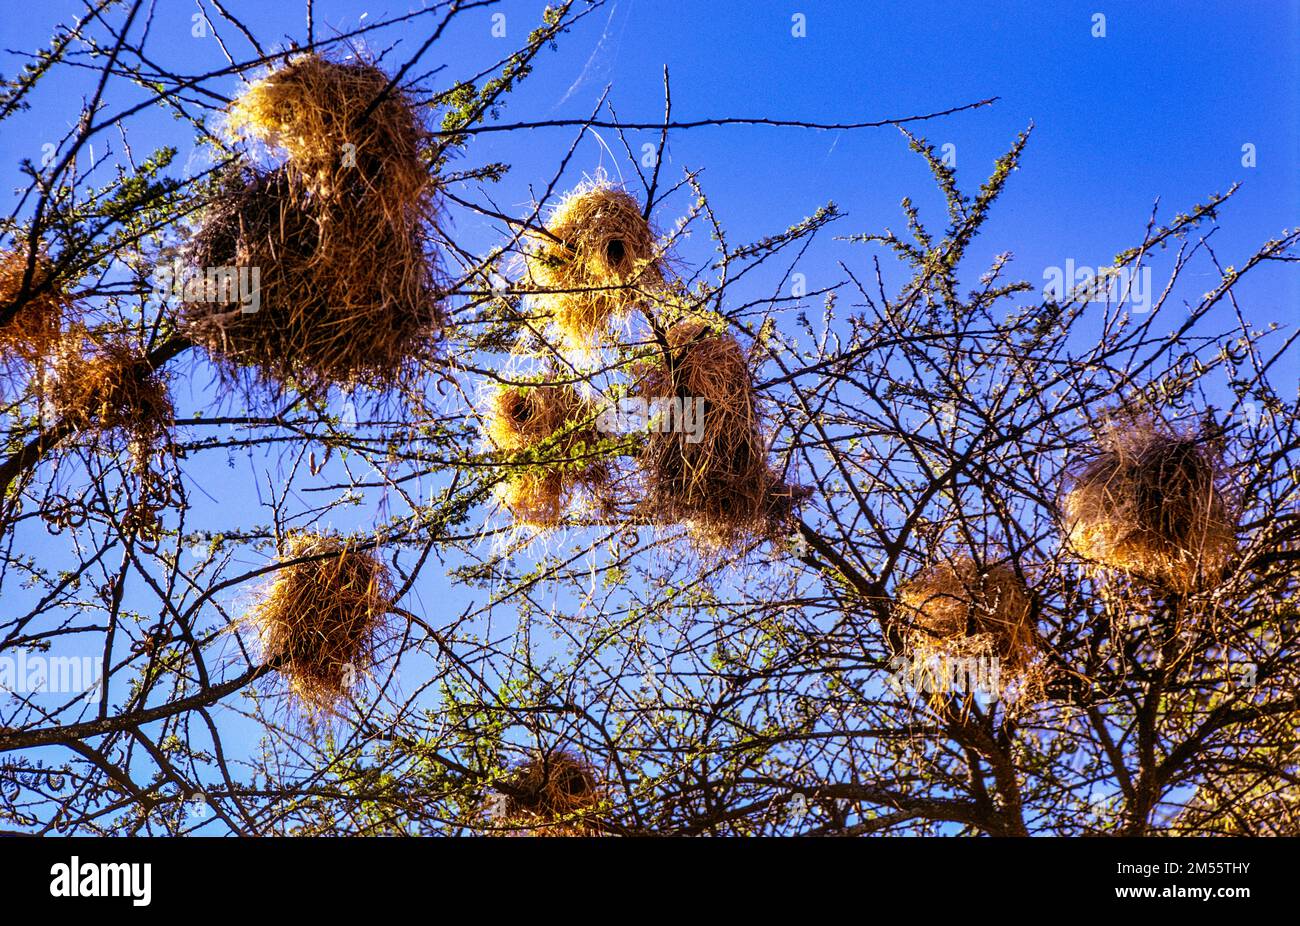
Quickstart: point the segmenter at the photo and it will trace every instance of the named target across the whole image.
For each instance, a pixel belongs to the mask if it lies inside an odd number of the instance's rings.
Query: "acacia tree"
[[[17,118],[55,73],[92,75],[80,122],[28,176],[2,231],[24,264],[0,314],[6,324],[42,295],[62,292],[87,335],[132,345],[139,380],[166,379],[176,415],[141,455],[140,438],[51,411],[42,365],[17,363],[6,380],[1,655],[87,653],[102,656],[104,681],[88,695],[16,691],[0,709],[0,811],[14,830],[99,833],[476,833],[499,829],[494,797],[519,798],[518,765],[535,754],[580,756],[601,782],[591,828],[606,833],[1296,833],[1298,407],[1283,372],[1295,366],[1295,333],[1262,329],[1238,296],[1242,278],[1294,257],[1294,230],[1222,265],[1211,237],[1235,190],[1139,230],[1114,267],[1131,274],[1159,265],[1166,283],[1146,313],[1124,291],[1043,293],[1014,275],[1010,252],[977,269],[966,254],[1030,146],[1026,131],[972,194],[912,125],[956,110],[844,127],[898,127],[935,176],[942,228],[905,199],[906,236],[847,232],[863,255],[823,290],[791,293],[799,262],[845,222],[833,203],[755,241],[733,242],[697,171],[670,178],[660,167],[672,133],[748,119],[676,120],[667,75],[662,119],[622,122],[605,97],[587,120],[502,123],[497,112],[562,34],[597,5],[561,4],[509,57],[448,73],[421,63],[456,23],[490,3],[451,3],[324,36],[309,11],[294,51],[341,55],[361,45],[441,123],[429,162],[444,211],[426,247],[442,268],[449,321],[415,375],[386,390],[294,389],[251,395],[220,379],[150,281],[241,153],[212,129],[236,85],[285,57],[219,3],[204,9],[229,66],[195,75],[163,66],[148,4],[99,2],[6,85],[0,120]],[[672,300],[712,309],[745,348],[775,472],[798,493],[769,529],[738,537],[721,553],[637,504],[640,439],[599,441],[616,498],[604,511],[574,508],[545,532],[517,528],[493,492],[539,461],[494,450],[482,440],[484,391],[546,378],[601,396],[617,395],[664,340]],[[1221,450],[1235,492],[1236,548],[1223,579],[1183,594],[1097,568],[1068,545],[1061,501],[1072,465],[1090,452],[1117,410],[1195,428]],[[590,127],[612,129],[677,280],[672,297],[637,290],[627,336],[613,349],[578,358],[537,317],[535,289],[518,269],[575,170],[579,140]],[[275,574],[299,564],[276,556],[292,531],[328,527],[388,565],[394,581],[382,655],[335,716],[307,718],[285,697],[280,673],[240,628]],[[1030,591],[1042,689],[1024,702],[920,692],[899,681],[909,650],[897,616],[900,587],[927,566],[960,557],[1006,564]],[[476,161],[475,142],[488,132],[532,132],[541,125],[574,132],[550,176],[536,178],[533,208],[516,213],[492,195],[509,166]],[[212,154],[199,171],[178,178],[171,146],[139,159],[129,142],[142,117],[166,110]],[[457,227],[489,222],[496,243],[471,247]],[[654,132],[659,156],[643,169],[633,133]],[[687,237],[707,234],[716,250],[690,259]],[[1212,274],[1212,289],[1190,295],[1191,274]],[[405,58],[394,31],[423,38]]]

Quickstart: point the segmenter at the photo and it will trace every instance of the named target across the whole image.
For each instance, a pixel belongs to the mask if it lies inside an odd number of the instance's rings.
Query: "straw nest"
[[[582,351],[592,348],[604,338],[611,323],[625,318],[645,293],[661,287],[664,277],[663,261],[657,251],[656,239],[635,198],[624,190],[604,181],[583,184],[564,197],[554,211],[544,230],[530,234],[524,256],[527,284],[541,291],[532,297],[538,313],[550,319],[568,346]]]
[[[947,680],[956,660],[997,659],[998,698],[1005,703],[1029,703],[1041,694],[1045,668],[1028,589],[1009,564],[979,566],[972,558],[964,556],[924,568],[899,588],[894,615],[916,678],[929,684],[934,701],[943,701],[952,693],[941,680]]]
[[[1224,476],[1218,452],[1199,436],[1181,436],[1164,432],[1149,423],[1136,422],[1109,430],[1098,452],[1072,467],[1062,505],[1070,546],[1097,567],[1118,572],[1165,590],[1185,594],[1221,580],[1236,550],[1235,519],[1221,486]]]
[[[658,344],[653,355],[633,370],[635,393],[653,404],[676,398],[686,402],[702,398],[698,422],[698,441],[682,427],[670,427],[661,419],[653,422],[640,458],[646,483],[645,511],[658,523],[687,522],[697,543],[707,551],[715,551],[774,534],[789,517],[800,490],[784,484],[769,468],[760,412],[746,353],[734,336],[721,329],[717,319],[686,318],[671,326],[666,333],[667,349]]]
[[[121,342],[94,339],[75,326],[59,343],[53,353],[52,374],[46,382],[44,402],[64,422],[79,431],[96,433],[125,432],[142,454],[162,439],[170,427],[174,417],[165,382],[138,350]]]
[[[286,681],[291,694],[312,715],[333,713],[358,680],[375,665],[395,593],[386,565],[371,553],[357,549],[340,537],[300,532],[287,537],[278,569],[270,586],[245,619],[257,632],[264,663],[273,666]]]
[[[372,205],[360,196],[326,204],[295,189],[292,177],[282,170],[265,173],[240,169],[229,178],[206,215],[189,251],[189,263],[196,268],[258,268],[258,311],[246,311],[237,297],[185,301],[185,313],[191,336],[207,349],[229,376],[251,366],[263,380],[296,383],[308,389],[324,384],[387,387],[398,382],[413,360],[425,354],[441,319],[432,275],[418,234],[369,215]]]
[[[287,155],[283,164],[268,172],[241,166],[223,176],[186,255],[192,272],[207,274],[230,266],[259,272],[257,311],[222,292],[207,291],[185,301],[185,315],[192,334],[231,376],[251,367],[262,380],[311,388],[322,385],[390,387],[400,382],[416,361],[429,354],[442,317],[436,263],[425,248],[436,212],[436,190],[427,165],[428,132],[410,99],[394,88],[371,110],[389,81],[382,71],[367,64],[340,64],[309,55],[259,80],[232,107],[228,124],[236,135],[257,137]]]
[[[431,178],[425,162],[431,136],[413,100],[398,87],[388,88],[390,78],[379,68],[363,61],[338,62],[307,54],[274,71],[252,85],[230,108],[226,126],[232,136],[255,138],[284,153],[295,172],[313,193],[327,199],[363,190],[376,194],[376,204],[392,211],[385,216],[391,221],[399,220],[431,194]]]
[[[37,364],[52,353],[59,339],[64,311],[72,301],[53,278],[54,265],[46,255],[38,253],[34,262],[32,275],[25,295],[11,318],[0,327],[0,361],[6,370],[15,362],[30,366]],[[29,255],[24,251],[2,250],[0,254],[0,308],[7,308],[19,297],[27,269]]]
[[[597,435],[592,406],[568,385],[540,384],[502,387],[492,392],[485,417],[485,430],[491,445],[525,461],[501,486],[500,497],[517,522],[543,528],[557,525],[579,491],[597,491],[609,473],[602,460],[596,456]]]
[[[594,815],[603,799],[603,789],[599,776],[587,761],[569,752],[557,750],[535,755],[519,766],[510,778],[503,823],[507,827],[521,830],[530,835],[547,836],[573,836],[596,835],[601,831]]]

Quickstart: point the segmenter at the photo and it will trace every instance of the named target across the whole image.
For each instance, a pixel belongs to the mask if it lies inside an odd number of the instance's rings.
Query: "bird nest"
[[[1143,421],[1110,428],[1097,452],[1075,464],[1069,473],[1062,506],[1070,546],[1095,567],[1120,573],[1168,591],[1187,594],[1221,581],[1236,551],[1236,518],[1223,488],[1225,475],[1219,453],[1199,435],[1175,435]]]
[[[220,180],[187,252],[190,273],[199,275],[198,285],[186,284],[185,315],[193,338],[207,349],[230,380],[249,370],[258,380],[310,390],[324,385],[386,389],[398,384],[431,353],[443,314],[437,262],[428,247],[437,210],[436,186],[430,173],[431,137],[418,108],[381,70],[365,62],[339,63],[308,54],[255,82],[231,107],[226,127],[236,137],[258,139],[283,156],[283,163],[268,172],[246,166],[231,169]],[[231,293],[220,284],[223,273],[247,282],[252,292]]]
[[[652,423],[640,458],[646,485],[645,512],[657,523],[687,522],[696,543],[705,552],[717,552],[771,536],[784,526],[802,492],[784,482],[769,468],[767,442],[763,433],[761,412],[746,354],[737,339],[722,328],[719,319],[697,317],[681,319],[666,331],[666,345],[656,345],[648,359],[638,364],[633,371],[635,394],[671,414],[680,411],[681,427],[661,420]]]
[[[952,673],[989,672],[982,678],[996,685],[997,690],[986,692],[1007,702],[1040,694],[1043,671],[1041,642],[1036,628],[1030,593],[1010,564],[978,565],[972,558],[965,556],[927,566],[899,587],[894,615],[916,682],[944,701],[951,692]],[[997,663],[980,664],[977,660],[993,660]],[[968,679],[958,679],[958,684],[969,683]]]
[[[59,342],[64,311],[72,305],[72,300],[55,278],[53,262],[43,253],[38,252],[32,266],[31,276],[27,277],[29,255],[26,251],[0,250],[0,311],[18,302],[14,313],[0,328],[0,366],[6,374],[11,374],[16,366],[35,367],[52,354]],[[25,278],[29,281],[26,290],[22,285]]]
[[[538,752],[519,766],[509,778],[503,816],[496,824],[497,828],[516,831],[522,834],[538,836],[584,836],[597,835],[602,831],[596,816],[604,796],[604,787],[596,770],[583,758],[565,751]]]
[[[67,425],[80,432],[103,436],[125,433],[141,457],[165,437],[175,418],[164,380],[140,351],[123,342],[92,337],[79,327],[74,327],[59,342],[53,353],[52,371],[44,386],[43,401],[48,409]]]
[[[336,713],[339,704],[378,660],[394,598],[394,590],[387,566],[377,557],[337,536],[301,532],[288,536],[273,581],[244,619],[255,629],[264,663],[273,667],[287,683],[290,695],[312,716]]]
[[[595,410],[571,386],[541,383],[533,385],[505,386],[492,391],[485,416],[485,431],[493,448],[511,453],[511,473],[501,485],[500,497],[517,522],[537,527],[555,527],[580,494],[597,492],[607,479],[608,469],[598,452],[599,437],[594,426]]]
[[[654,234],[634,197],[619,187],[603,181],[583,184],[565,196],[555,209],[543,230],[530,233],[524,255],[527,285],[539,291],[531,297],[538,312],[552,321],[567,346],[588,351],[607,336],[611,323],[623,319],[644,296],[664,284],[664,267]]]

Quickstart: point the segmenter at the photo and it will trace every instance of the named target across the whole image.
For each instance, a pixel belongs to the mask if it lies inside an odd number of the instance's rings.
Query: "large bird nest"
[[[322,385],[392,387],[429,352],[442,318],[436,261],[427,247],[436,214],[436,186],[430,173],[431,137],[420,108],[378,68],[365,62],[336,62],[306,54],[254,83],[231,107],[227,125],[234,136],[257,138],[285,156],[283,164],[268,172],[239,167],[225,176],[203,217],[188,256],[191,269],[206,274],[230,267],[257,269],[261,279],[258,311],[213,293],[185,302],[193,337],[217,359],[225,374],[252,368],[261,380],[311,389]]]
[[[531,297],[539,314],[551,319],[566,345],[579,351],[593,348],[608,334],[610,324],[625,318],[636,304],[664,283],[664,268],[655,235],[633,196],[606,181],[582,184],[560,200],[544,229],[529,235],[524,257],[527,285],[540,291]]]
[[[604,789],[597,771],[583,758],[562,749],[536,753],[520,765],[510,777],[503,818],[496,822],[496,828],[538,836],[584,836],[597,835],[602,831],[596,816],[604,796]]]
[[[724,330],[719,319],[692,317],[675,322],[666,333],[666,345],[656,344],[650,356],[633,369],[635,394],[663,410],[667,401],[700,401],[697,434],[661,419],[653,422],[640,458],[646,483],[645,513],[656,523],[687,522],[698,545],[706,552],[718,552],[757,539],[769,538],[784,527],[801,492],[785,483],[769,468],[767,442],[763,432],[761,414],[746,353],[734,336]]]
[[[206,348],[229,379],[250,368],[261,381],[291,383],[308,390],[324,385],[389,387],[401,381],[414,362],[430,353],[440,320],[439,297],[419,226],[386,221],[382,205],[368,194],[348,192],[328,201],[298,186],[290,173],[281,168],[265,173],[248,169],[232,170],[206,212],[188,251],[188,263],[197,273],[232,267],[248,274],[257,269],[257,311],[247,311],[244,303],[224,292],[203,293],[203,299],[185,299],[185,313],[190,336]]]
[[[245,618],[258,634],[263,662],[275,668],[288,684],[289,692],[308,713],[314,716],[330,714],[379,659],[395,594],[387,566],[372,553],[358,548],[338,536],[300,532],[287,537],[273,581]]]
[[[1221,581],[1236,551],[1235,516],[1223,487],[1225,475],[1219,453],[1200,435],[1177,435],[1147,422],[1131,421],[1108,429],[1097,452],[1072,466],[1062,504],[1070,546],[1094,566],[1123,574],[1167,591],[1188,594]]]
[[[54,277],[54,263],[43,253],[37,252],[28,285],[14,313],[0,328],[0,368],[8,375],[14,365],[37,366],[52,354],[59,341],[63,314],[73,301]],[[28,270],[29,254],[22,250],[2,250],[0,254],[0,309],[6,309],[18,299]]]
[[[596,493],[608,477],[608,469],[598,451],[599,438],[594,425],[595,413],[590,404],[569,385],[540,383],[535,385],[502,386],[491,393],[485,416],[485,429],[492,448],[511,453],[515,461],[511,475],[502,483],[500,495],[517,522],[543,528],[557,525],[580,492]]]
[[[389,87],[390,79],[380,68],[363,61],[335,62],[310,53],[297,58],[254,83],[230,108],[226,127],[234,136],[255,138],[284,153],[293,171],[313,193],[325,199],[367,191],[389,223],[404,224],[410,212],[426,209],[433,191],[428,165],[431,136],[417,104],[400,87]]]
[[[901,634],[915,680],[921,680],[938,701],[952,693],[946,686],[955,668],[959,673],[971,667],[970,660],[996,659],[996,674],[1000,691],[987,693],[1007,699],[1006,694],[1016,694],[1020,700],[1039,694],[1044,670],[1041,643],[1034,621],[1034,611],[1028,590],[1012,566],[1004,563],[979,565],[970,556],[962,556],[924,568],[899,588],[893,618]]]

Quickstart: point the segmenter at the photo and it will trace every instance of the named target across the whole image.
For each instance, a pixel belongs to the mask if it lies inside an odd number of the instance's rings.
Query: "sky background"
[[[1164,221],[1240,181],[1243,188],[1224,210],[1213,243],[1224,265],[1238,264],[1260,244],[1300,220],[1300,3],[938,2],[661,2],[618,0],[594,12],[537,59],[535,73],[508,99],[504,121],[586,117],[605,88],[621,119],[647,123],[662,117],[664,66],[671,75],[675,119],[750,116],[833,122],[883,119],[932,112],[996,96],[996,105],[912,126],[936,145],[955,145],[959,183],[973,193],[1022,129],[1035,128],[1022,162],[969,255],[971,282],[998,252],[1013,251],[1012,275],[1042,286],[1045,269],[1067,263],[1098,267],[1138,241],[1157,199]],[[669,142],[666,183],[695,168],[733,244],[784,230],[831,200],[848,216],[833,227],[837,236],[906,228],[898,201],[910,195],[934,227],[942,227],[943,204],[926,167],[893,127],[839,132],[763,127],[710,127],[675,133]],[[439,90],[517,48],[541,16],[541,2],[508,2],[461,16],[422,64],[443,69],[425,84]],[[492,194],[499,207],[524,215],[574,137],[572,128],[480,135],[455,169],[503,160],[514,168]],[[41,145],[65,135],[98,73],[66,68],[40,86],[30,111],[7,122],[0,138],[0,176],[7,190],[21,185],[20,159],[41,159]],[[227,63],[213,39],[190,35],[192,2],[158,0],[151,49],[169,66],[193,74]],[[77,15],[80,3],[1,1],[2,74],[13,76],[23,62],[8,52],[45,46],[53,24]],[[1253,323],[1295,325],[1300,292],[1293,269],[1278,263],[1260,268],[1239,290]],[[206,167],[186,125],[155,109],[131,120],[131,140],[137,156],[161,144],[179,148],[175,169]],[[638,184],[614,133],[601,130],[584,136],[561,189],[599,171]],[[305,36],[302,3],[227,3],[267,44]],[[845,279],[837,261],[861,268],[878,249],[823,238],[799,267],[812,291]],[[252,473],[218,467],[197,479],[209,492],[208,513],[232,524],[256,501],[238,482]],[[317,0],[317,36],[408,10],[408,6]],[[473,598],[430,569],[406,606],[437,619]],[[480,254],[501,241],[496,224],[461,211],[452,215],[457,241]],[[423,24],[409,34],[387,29],[372,46],[404,38],[389,60],[405,60],[428,32]],[[202,408],[210,397],[181,378],[175,392],[181,412]],[[708,260],[711,242],[699,232],[680,254],[692,268]],[[778,282],[758,274],[736,298],[758,298]],[[660,227],[670,227],[687,203],[679,196],[655,215]],[[248,47],[229,25],[217,21],[223,39],[247,57]],[[1298,372],[1294,354],[1277,381],[1294,385]],[[125,87],[109,97],[114,109],[139,96]],[[506,38],[491,35],[498,11],[505,14]],[[792,35],[795,13],[806,17],[806,37]],[[629,133],[634,151],[658,133]],[[1255,146],[1256,167],[1242,165],[1246,144]],[[903,283],[905,271],[887,267],[887,282]],[[243,85],[231,76],[222,91],[233,97]],[[1105,37],[1094,37],[1097,13],[1105,15]]]

